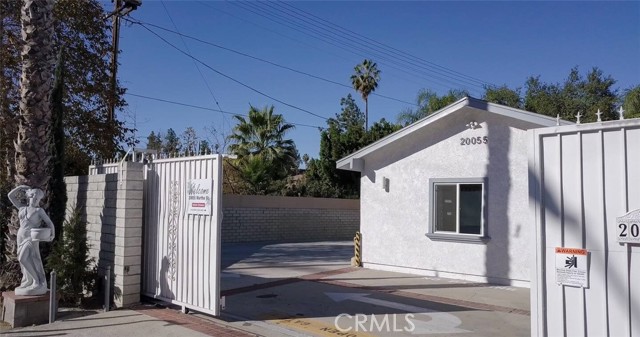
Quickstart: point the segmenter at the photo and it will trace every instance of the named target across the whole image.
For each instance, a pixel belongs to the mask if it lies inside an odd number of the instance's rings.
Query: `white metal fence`
[[[107,174],[118,173],[118,168],[119,164],[116,160],[112,162],[96,163],[89,166],[89,175],[94,175]]]
[[[222,175],[222,158],[219,154],[202,156],[155,160],[147,166],[145,181],[145,211],[142,294],[214,315],[219,315],[220,305],[220,246]],[[200,187],[195,187],[194,182],[202,183]],[[211,207],[207,213],[207,206]]]
[[[640,337],[640,244],[618,243],[617,218],[640,207],[640,120],[630,120],[546,128],[531,131],[529,170],[531,209],[536,221],[535,232],[536,246],[535,265],[531,288],[532,300],[532,336],[627,336]],[[558,284],[556,277],[565,272],[562,265],[556,270],[556,247],[582,248],[587,250],[588,285],[584,288]]]

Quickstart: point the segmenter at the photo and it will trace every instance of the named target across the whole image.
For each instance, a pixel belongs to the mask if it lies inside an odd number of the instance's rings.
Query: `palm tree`
[[[257,176],[249,172],[252,166],[258,168],[257,162],[269,166],[269,171],[273,180],[282,179],[297,169],[299,157],[294,141],[290,139],[285,139],[285,134],[295,126],[286,122],[281,114],[274,114],[274,106],[266,107],[260,110],[251,106],[247,119],[241,116],[234,116],[238,123],[233,130],[233,134],[228,137],[232,143],[229,147],[230,152],[238,156],[239,164],[252,164],[250,165],[238,165],[249,168],[244,176]]]
[[[22,66],[20,111],[18,121],[18,132],[15,144],[16,158],[16,185],[24,184],[47,191],[49,179],[48,164],[51,157],[50,142],[51,117],[52,113],[50,97],[52,92],[53,72],[55,57],[52,46],[53,36],[53,10],[54,0],[24,0],[21,13],[22,33],[24,44],[22,51]]]
[[[20,80],[20,95],[19,114],[17,118],[17,133],[14,145],[16,157],[15,164],[15,185],[26,185],[48,191],[49,175],[49,163],[51,156],[50,137],[52,112],[50,99],[52,90],[55,56],[53,50],[53,12],[54,0],[23,0],[21,12],[21,21],[23,44],[21,55],[22,59],[22,74]],[[17,216],[14,212],[8,233],[11,240],[7,244],[7,265],[3,266],[2,281],[6,287],[11,282],[19,281],[19,269],[16,259],[15,235],[19,227]]]
[[[377,69],[377,64],[366,58],[361,64],[359,64],[354,68],[355,74],[351,76],[352,85],[354,89],[360,93],[365,103],[365,130],[368,130],[368,95],[377,88],[380,77],[380,70]]]

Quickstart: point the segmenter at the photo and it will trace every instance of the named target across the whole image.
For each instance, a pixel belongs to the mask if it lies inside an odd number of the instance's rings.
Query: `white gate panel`
[[[143,295],[152,297],[214,315],[219,315],[220,305],[220,251],[222,176],[222,158],[219,154],[202,156],[156,160],[148,166],[146,173],[145,196],[145,213]],[[188,198],[189,182],[196,179],[211,179],[211,215],[189,214],[190,202]]]
[[[531,130],[529,177],[532,215],[536,220],[535,232],[536,252],[532,278],[532,336],[629,336],[640,337],[640,244],[621,244],[617,243],[616,218],[640,207],[640,120],[631,120],[566,126]],[[584,288],[558,285],[556,281],[555,262],[555,247],[584,248],[589,251],[588,262],[589,278],[588,287]]]

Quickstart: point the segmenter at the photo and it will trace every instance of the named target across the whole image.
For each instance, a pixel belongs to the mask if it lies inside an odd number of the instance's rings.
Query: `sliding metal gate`
[[[531,135],[529,173],[532,216],[535,216],[535,266],[531,284],[532,304],[532,336],[625,336],[640,337],[640,243],[626,243],[621,241],[630,240],[629,235],[638,235],[638,221],[627,222],[635,216],[627,213],[640,209],[640,119],[547,128],[529,131]],[[560,285],[571,276],[580,286]],[[575,256],[586,256],[583,262]],[[577,270],[587,270],[586,276]],[[635,233],[629,233],[635,227]]]
[[[198,311],[219,316],[220,308],[220,245],[222,178],[222,157],[218,155],[201,156],[155,160],[147,166],[145,181],[144,212],[145,210],[142,294]]]

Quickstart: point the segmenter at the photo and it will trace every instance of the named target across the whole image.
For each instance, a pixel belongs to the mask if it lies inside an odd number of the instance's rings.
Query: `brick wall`
[[[359,227],[360,210],[358,200],[257,196],[223,195],[222,243],[256,242],[295,242],[310,241],[351,240]]]

